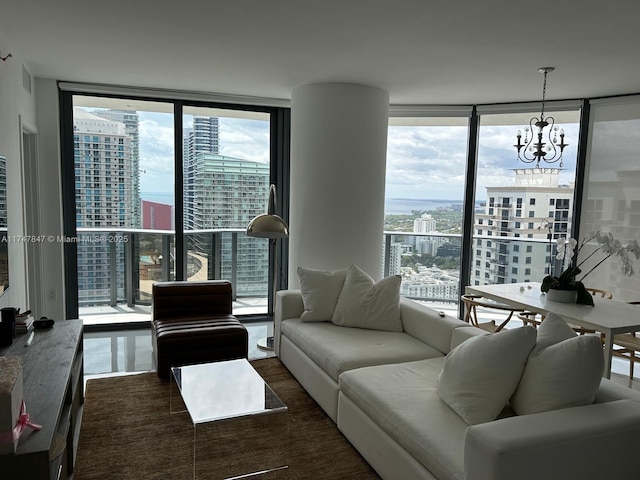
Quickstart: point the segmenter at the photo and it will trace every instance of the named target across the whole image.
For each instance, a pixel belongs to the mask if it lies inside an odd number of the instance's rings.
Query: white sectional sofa
[[[471,338],[485,333],[461,321],[407,299],[400,299],[401,333],[341,326],[328,321],[300,321],[305,307],[300,290],[277,291],[275,310],[275,353],[306,390],[334,421],[342,432],[382,478],[390,480],[430,479],[449,480],[506,480],[638,478],[640,469],[634,461],[640,436],[640,394],[605,379],[601,382],[593,404],[519,416],[506,407],[496,420],[469,426],[438,394],[438,381],[447,355],[457,346]]]

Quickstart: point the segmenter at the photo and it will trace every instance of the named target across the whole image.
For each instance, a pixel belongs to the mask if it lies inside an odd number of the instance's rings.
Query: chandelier
[[[542,67],[537,70],[544,74],[544,78],[542,94],[542,107],[540,117],[532,117],[529,122],[529,126],[524,128],[524,142],[522,139],[522,132],[518,129],[517,136],[517,144],[513,146],[517,148],[519,160],[525,163],[536,163],[536,168],[539,168],[541,160],[547,163],[554,163],[559,162],[559,167],[563,166],[562,158],[563,150],[569,145],[564,142],[565,135],[564,130],[555,125],[554,118],[550,116],[546,117],[544,116],[547,74],[555,70],[555,67]]]

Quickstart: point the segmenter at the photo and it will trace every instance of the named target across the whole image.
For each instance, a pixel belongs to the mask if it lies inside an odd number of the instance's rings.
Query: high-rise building
[[[415,253],[422,254],[436,255],[438,247],[439,247],[444,243],[445,239],[441,237],[431,236],[413,236],[406,239],[413,244]],[[413,232],[418,233],[427,233],[436,232],[436,220],[429,214],[423,213],[421,217],[414,219]]]
[[[236,296],[262,296],[266,294],[268,282],[268,241],[246,237],[245,233],[229,232],[230,229],[245,229],[250,220],[257,215],[265,212],[269,186],[270,169],[268,164],[208,153],[197,153],[194,158],[193,167],[185,181],[192,185],[192,220],[184,231],[197,230],[188,236],[188,274],[195,275],[200,269],[206,269],[207,274],[206,278],[222,278],[231,279],[235,272],[236,278]],[[237,237],[236,267],[234,273],[234,236]],[[217,228],[225,232],[214,232]]]
[[[219,117],[199,116],[197,115],[192,118],[192,126],[184,130],[183,135],[183,173],[184,185],[183,189],[184,201],[184,216],[186,228],[195,228],[194,212],[197,206],[195,199],[195,177],[196,159],[199,154],[213,154],[215,155],[219,153]]]
[[[134,140],[131,133],[133,118],[126,114],[129,126],[122,122],[108,118],[110,114],[105,111],[91,112],[74,107],[74,146],[76,225],[79,229],[96,228],[94,232],[89,231],[78,234],[78,296],[80,305],[104,303],[113,297],[111,279],[116,279],[117,298],[124,298],[124,242],[112,242],[107,233],[112,226],[115,231],[135,227],[139,219],[139,202],[136,196],[137,182],[137,168],[132,160]],[[115,113],[117,119],[124,113]]]
[[[144,200],[142,200],[142,229],[167,230],[174,230],[174,206],[172,205]]]
[[[538,281],[546,275],[551,259],[552,252],[550,240],[561,237],[570,236],[571,216],[574,190],[573,185],[559,185],[560,168],[528,168],[515,170],[515,183],[510,186],[487,187],[487,201],[484,213],[476,213],[474,228],[474,262],[471,278],[472,284],[509,283]],[[519,237],[530,241],[518,241]]]
[[[131,226],[134,228],[140,228],[141,224],[140,169],[140,146],[139,123],[139,117],[138,112],[134,111],[109,109],[110,110],[96,110],[92,112],[97,116],[124,124],[125,128],[125,133],[130,139],[130,154],[131,174],[133,182],[132,197],[132,221]]]
[[[389,261],[389,275],[396,275],[401,273],[401,269],[402,265],[401,262],[403,250],[403,244],[398,242],[394,242],[390,244]],[[383,248],[384,251],[384,245]]]
[[[266,296],[268,281],[268,242],[252,239],[229,229],[244,229],[252,218],[265,211],[269,184],[269,165],[262,163],[219,155],[219,118],[195,115],[191,126],[183,132],[184,223],[186,232],[195,231],[187,237],[188,246],[187,271],[188,278],[222,278],[231,279],[235,274],[236,296]],[[216,229],[225,231],[216,233]],[[235,243],[237,251],[233,250]]]
[[[413,232],[418,233],[427,233],[436,231],[436,220],[429,214],[423,213],[421,217],[414,219]]]

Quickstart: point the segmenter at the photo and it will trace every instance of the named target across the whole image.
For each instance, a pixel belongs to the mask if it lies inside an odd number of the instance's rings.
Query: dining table
[[[525,282],[521,283],[478,285],[466,286],[464,291],[468,294],[477,295],[518,308],[545,315],[551,312],[561,316],[569,323],[573,324],[602,333],[604,346],[603,350],[605,363],[603,376],[610,379],[612,361],[614,338],[617,334],[640,331],[640,310],[639,306],[612,299],[594,298],[594,306],[572,303],[565,303],[549,300],[545,293],[541,291],[539,282]]]

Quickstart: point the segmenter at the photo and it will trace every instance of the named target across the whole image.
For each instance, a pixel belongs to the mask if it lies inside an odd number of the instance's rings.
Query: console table
[[[24,346],[28,335],[18,335],[11,346],[0,349],[0,355],[20,357],[22,363],[25,405],[32,421],[43,426],[39,432],[26,428],[19,441],[15,455],[0,455],[0,475],[3,480],[21,479],[54,480],[70,478],[72,474],[80,427],[82,405],[84,400],[83,375],[83,329],[82,320],[56,321],[54,328],[36,331],[31,346]]]

